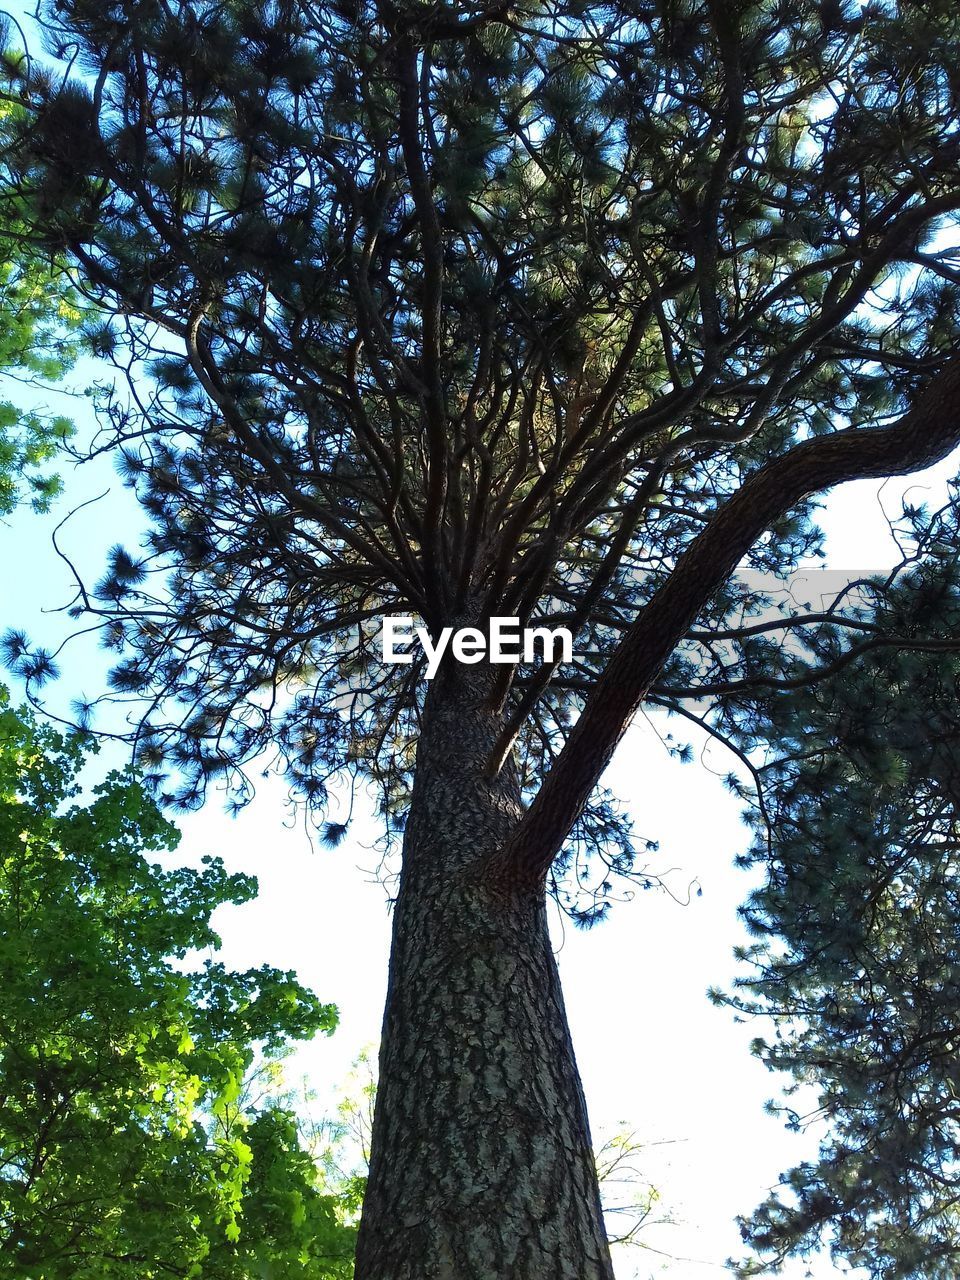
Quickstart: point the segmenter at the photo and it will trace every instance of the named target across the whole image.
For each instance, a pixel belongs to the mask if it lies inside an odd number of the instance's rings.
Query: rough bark
[[[587,1116],[547,929],[544,892],[488,885],[481,868],[518,822],[521,810],[517,778],[510,766],[492,780],[483,771],[501,722],[484,704],[490,675],[452,663],[430,688],[418,750],[416,780],[405,837],[403,867],[396,909],[370,1173],[357,1254],[356,1280],[611,1280],[612,1270],[604,1233]]]

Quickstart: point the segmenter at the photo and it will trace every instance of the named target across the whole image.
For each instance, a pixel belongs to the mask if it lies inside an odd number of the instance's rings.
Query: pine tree
[[[331,782],[348,775],[377,789],[387,835],[403,845],[371,1164],[357,1259],[359,1280],[609,1278],[587,1120],[545,921],[548,891],[585,922],[603,915],[613,874],[641,875],[638,841],[599,778],[641,704],[701,716],[749,759],[773,713],[723,726],[747,679],[772,700],[799,660],[778,638],[800,632],[831,662],[861,660],[863,619],[847,597],[822,614],[757,621],[765,601],[732,575],[739,563],[783,575],[818,548],[810,496],[851,478],[911,473],[945,457],[958,442],[957,283],[948,230],[960,204],[960,21],[952,6],[737,0],[452,4],[350,0],[325,7],[279,0],[57,0],[40,8],[53,60],[12,68],[11,90],[27,110],[11,153],[7,198],[33,244],[68,259],[99,320],[87,333],[92,349],[132,376],[132,391],[101,398],[104,428],[153,525],[138,553],[115,547],[103,581],[78,595],[76,615],[100,620],[118,657],[111,696],[150,706],[135,730],[136,755],[172,804],[197,805],[212,779],[247,797],[243,765],[270,748],[301,798],[321,814]],[[386,613],[414,614],[431,633],[504,616],[575,631],[574,659],[510,665],[445,663],[429,683],[419,654],[408,666],[380,663],[378,624]],[[12,634],[7,658],[37,689],[52,663]],[[916,649],[922,636],[885,631],[892,648]]]
[[[953,507],[924,522],[924,562],[871,589],[870,631],[856,663],[835,652],[832,673],[819,681],[798,670],[786,695],[759,705],[749,681],[726,701],[726,722],[743,747],[759,736],[778,745],[764,768],[765,813],[754,812],[758,839],[744,862],[764,868],[764,880],[743,911],[756,942],[742,953],[750,968],[727,1001],[744,1012],[773,1015],[773,1036],[756,1040],[753,1051],[773,1069],[793,1075],[792,1098],[780,1108],[795,1128],[813,1119],[828,1123],[818,1158],[789,1171],[781,1185],[741,1228],[755,1255],[738,1270],[744,1276],[776,1271],[784,1258],[828,1243],[833,1253],[881,1280],[950,1280],[960,1264],[960,1215],[955,1202],[958,1171],[957,1028],[960,1023],[960,863],[960,722],[957,715],[960,672],[956,641],[960,619],[957,509]],[[916,638],[913,650],[884,642],[895,635]]]

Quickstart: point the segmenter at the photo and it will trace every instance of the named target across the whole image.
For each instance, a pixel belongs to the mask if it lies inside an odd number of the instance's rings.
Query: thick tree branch
[[[960,443],[960,361],[954,360],[933,380],[911,409],[896,424],[880,429],[851,429],[804,442],[750,477],[713,519],[678,562],[674,572],[639,615],[615,651],[556,762],[508,844],[488,867],[499,881],[540,885],[612,756],[616,746],[673,649],[708,602],[761,534],[787,511],[808,496],[849,480],[911,473],[939,462]]]

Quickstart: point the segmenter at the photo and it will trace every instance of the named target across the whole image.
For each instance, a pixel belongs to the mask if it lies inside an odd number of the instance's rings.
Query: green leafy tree
[[[949,234],[960,206],[960,22],[954,6],[788,0],[466,3],[346,0],[328,6],[273,0],[60,0],[39,6],[52,66],[12,67],[11,94],[24,109],[4,196],[38,250],[65,257],[99,318],[87,339],[132,380],[100,401],[104,436],[152,522],[139,551],[115,547],[101,582],[77,585],[76,617],[100,625],[117,655],[110,696],[144,708],[133,738],[146,775],[171,804],[198,805],[211,779],[248,798],[244,765],[271,749],[297,793],[321,815],[332,779],[371,783],[402,861],[369,1174],[358,1246],[357,1279],[610,1280],[590,1133],[546,923],[549,892],[583,923],[602,917],[616,874],[649,880],[645,847],[599,782],[625,727],[642,705],[698,718],[753,763],[722,715],[748,678],[775,700],[797,659],[783,635],[859,650],[862,621],[851,601],[764,620],[765,598],[734,572],[739,565],[782,575],[819,548],[809,498],[848,479],[906,474],[940,461],[960,442],[957,269]],[[415,614],[430,634],[503,616],[574,631],[575,655],[506,663],[445,661],[429,683],[419,652],[408,665],[382,665],[377,630],[384,613]],[[34,697],[55,668],[50,656],[11,632],[5,654]],[[894,647],[917,648],[921,632],[891,633],[886,615],[876,622]],[[759,745],[773,718],[758,709],[749,741]],[[328,815],[325,835],[335,843],[345,827]]]
[[[178,835],[133,778],[112,773],[85,806],[74,802],[85,751],[78,739],[65,739],[5,704],[0,707],[0,1164],[0,1230],[4,1243],[0,1274],[32,1280],[126,1280],[165,1276],[237,1280],[247,1277],[348,1277],[355,1233],[340,1224],[338,1203],[321,1188],[316,1165],[298,1141],[296,1117],[283,1108],[242,1105],[242,1082],[256,1055],[334,1028],[337,1013],[287,974],[267,967],[238,974],[209,959],[198,970],[187,966],[187,955],[219,945],[209,918],[219,904],[247,902],[257,887],[250,877],[227,875],[220,860],[206,857],[203,870],[163,870],[144,855],[173,848]]]

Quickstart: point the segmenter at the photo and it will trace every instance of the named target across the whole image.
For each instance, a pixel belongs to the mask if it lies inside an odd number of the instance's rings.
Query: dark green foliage
[[[233,974],[209,959],[196,969],[196,953],[219,945],[209,917],[220,904],[247,902],[257,889],[250,877],[227,875],[219,859],[206,858],[202,872],[151,865],[144,855],[173,848],[178,835],[133,778],[112,774],[86,807],[73,803],[84,752],[77,739],[66,740],[7,707],[5,690],[0,708],[0,1229],[4,1244],[0,1275],[31,1280],[132,1280],[163,1275],[210,1280],[342,1278],[352,1274],[353,1231],[338,1224],[338,1209],[300,1143],[294,1114],[280,1108],[256,1109],[244,1095],[244,1078],[258,1056],[274,1054],[291,1041],[334,1030],[337,1013],[289,975],[269,967]]]
[[[765,882],[744,908],[745,921],[759,940],[743,954],[752,969],[728,1000],[742,1010],[773,1015],[774,1038],[755,1042],[754,1050],[770,1067],[793,1074],[796,1103],[785,1111],[797,1126],[812,1118],[828,1122],[819,1161],[799,1166],[743,1227],[744,1238],[768,1263],[745,1263],[740,1274],[760,1274],[793,1252],[804,1252],[823,1242],[879,1280],[954,1277],[960,1264],[960,1220],[954,1196],[960,1173],[960,1116],[956,1104],[960,997],[960,662],[955,643],[960,621],[956,512],[947,512],[930,526],[923,565],[870,588],[872,622],[929,646],[926,653],[883,646],[870,650],[833,677],[813,682],[750,710],[733,700],[727,715],[743,721],[752,739],[770,742],[761,771],[766,811],[756,815],[757,842],[746,862],[765,868]]]

